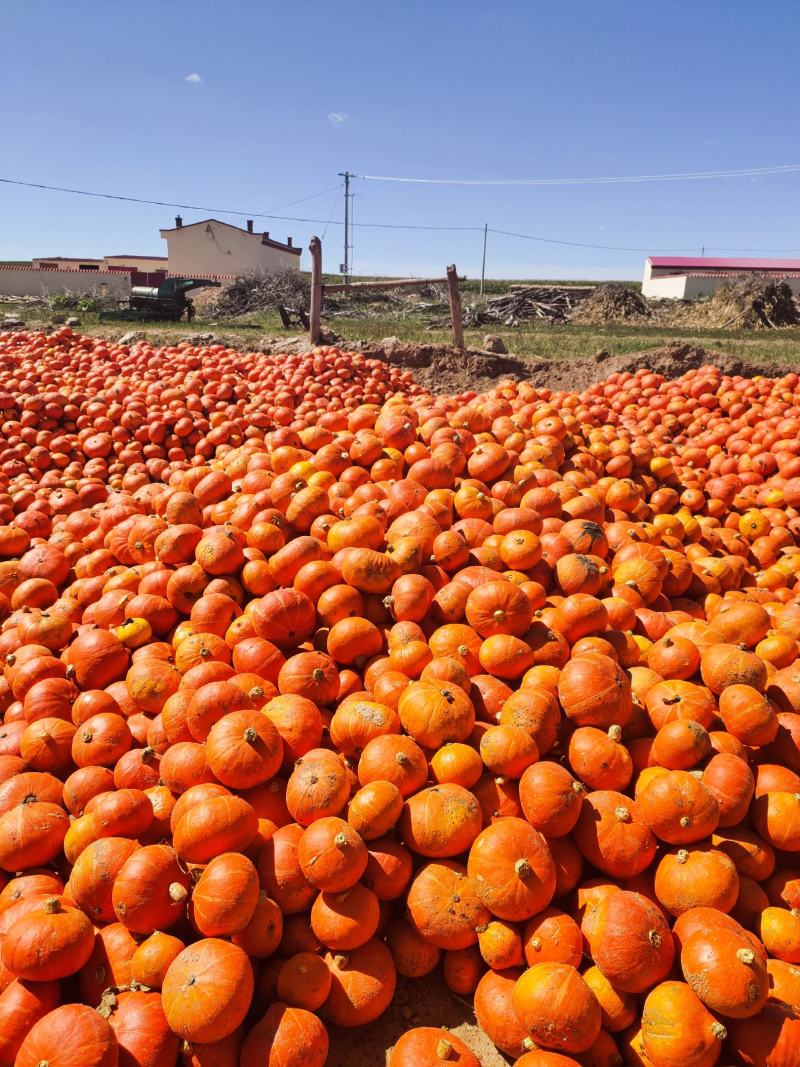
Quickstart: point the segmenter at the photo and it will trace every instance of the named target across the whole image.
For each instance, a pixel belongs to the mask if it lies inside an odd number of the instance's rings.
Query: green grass
[[[775,331],[723,330],[694,327],[672,327],[633,325],[587,326],[528,323],[512,328],[486,326],[465,331],[466,344],[480,350],[487,333],[499,333],[509,351],[520,356],[568,359],[590,356],[605,348],[613,355],[659,347],[673,340],[686,341],[709,349],[746,357],[750,362],[767,361],[800,363],[800,328]],[[211,333],[244,348],[254,348],[262,338],[297,337],[304,333],[298,326],[284,331],[277,313],[270,312],[234,320],[212,320],[200,315],[191,323],[128,322],[100,323],[97,314],[79,313],[82,331],[115,338],[131,330],[142,330],[160,340],[174,341],[188,334]],[[384,313],[354,317],[332,316],[324,321],[325,326],[347,341],[379,341],[388,336],[396,336],[403,341],[439,345],[453,342],[449,329],[425,330],[425,318],[430,314],[398,316],[387,307]],[[53,315],[46,310],[33,310],[30,305],[2,302],[0,312],[16,312],[28,322],[39,319],[46,323]],[[509,283],[492,283],[507,288]]]

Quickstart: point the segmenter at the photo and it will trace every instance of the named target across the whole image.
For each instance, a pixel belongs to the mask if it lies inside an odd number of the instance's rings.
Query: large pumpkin
[[[683,1064],[690,1064],[694,1067],[711,1067],[719,1059],[727,1032],[725,1026],[716,1020],[687,985],[681,982],[669,981],[656,986],[645,1000],[642,1015],[641,1040],[645,1053],[653,1063],[677,1067]]]
[[[569,1053],[585,1052],[592,1046],[601,1028],[601,1014],[598,1002],[575,968],[567,964],[539,963],[525,971],[517,981],[512,997],[513,1008],[521,1022],[536,1043],[545,1047]]]
[[[391,1002],[396,988],[396,972],[389,949],[380,941],[373,939],[348,954],[336,954],[328,953],[325,957],[330,969],[332,979],[330,992],[321,1011],[330,1022],[343,1027],[354,1027],[364,1025],[377,1019],[386,1009]]]
[[[118,1042],[111,1026],[93,1009],[83,1004],[66,1004],[48,1013],[34,1025],[22,1043],[15,1061],[15,1067],[103,1067],[117,1067],[119,1056]]]
[[[465,1067],[480,1067],[480,1062],[476,1056],[459,1037],[445,1030],[432,1027],[418,1027],[405,1031],[390,1051],[387,1063],[388,1067],[419,1067],[424,1064],[450,1063]]]
[[[457,855],[467,850],[478,835],[481,827],[481,813],[479,804],[471,792],[458,785],[446,784],[431,787],[409,797],[405,802],[398,826],[402,839],[414,852],[427,857],[445,858]]]
[[[478,939],[477,928],[490,920],[489,912],[481,900],[476,883],[469,876],[466,868],[452,860],[427,863],[418,873],[409,888],[406,902],[410,919],[414,927],[424,939],[438,948],[456,950],[465,948],[476,943]]]
[[[500,918],[517,922],[527,919],[539,912],[550,903],[556,889],[556,868],[545,838],[523,819],[507,818],[498,821],[485,828],[472,843],[468,859],[468,875],[474,880],[482,900],[491,913]]]
[[[616,661],[607,656],[590,655],[578,657],[569,661],[561,672],[558,684],[558,697],[565,714],[574,725],[607,728],[615,724],[622,726],[630,719],[632,707],[630,680]]]
[[[328,1057],[329,1041],[327,1031],[317,1016],[306,1010],[279,1002],[272,1005],[263,1017],[248,1033],[243,1043],[239,1062],[242,1067],[264,1067],[273,1064],[282,1067],[323,1067]]]
[[[594,911],[587,937],[592,958],[602,973],[615,988],[625,993],[642,993],[653,987],[670,973],[674,957],[674,946],[669,927],[663,913],[654,903],[638,893],[618,891],[601,898]]]
[[[167,971],[162,989],[163,1008],[170,1027],[178,1036],[193,1042],[207,1043],[221,1040],[233,1033],[244,1019],[250,1006],[254,985],[252,967],[246,954],[236,946],[215,937],[195,942],[178,955]]]

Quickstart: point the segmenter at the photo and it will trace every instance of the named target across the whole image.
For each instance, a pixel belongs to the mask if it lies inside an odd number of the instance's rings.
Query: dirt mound
[[[597,325],[622,322],[649,317],[651,313],[647,303],[641,294],[632,289],[616,284],[609,284],[598,287],[577,305],[570,315],[570,321],[578,324]]]
[[[752,364],[742,357],[708,350],[685,342],[676,341],[659,348],[614,356],[603,350],[588,358],[558,359],[495,354],[475,351],[461,352],[451,347],[428,345],[398,345],[387,351],[379,347],[363,347],[364,354],[412,370],[416,381],[433,394],[457,394],[469,391],[482,392],[491,389],[503,378],[531,381],[535,386],[556,391],[581,391],[593,383],[608,378],[611,374],[646,369],[670,379],[678,378],[686,371],[713,363],[728,375],[779,377],[796,369],[787,363],[766,363]]]

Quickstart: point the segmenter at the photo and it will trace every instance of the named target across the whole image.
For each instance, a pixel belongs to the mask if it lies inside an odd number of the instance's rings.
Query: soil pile
[[[365,355],[399,365],[412,371],[416,381],[434,394],[442,395],[469,391],[480,392],[493,388],[501,379],[528,380],[538,387],[561,391],[581,390],[613,373],[630,372],[647,369],[671,379],[679,377],[688,370],[711,364],[718,366],[725,374],[750,376],[759,375],[778,377],[797,369],[786,363],[750,363],[742,357],[709,350],[684,342],[677,341],[658,348],[613,356],[603,350],[588,358],[558,359],[531,356],[526,357],[471,351],[461,352],[451,347],[428,345],[398,345],[386,351],[378,346],[361,348]]]

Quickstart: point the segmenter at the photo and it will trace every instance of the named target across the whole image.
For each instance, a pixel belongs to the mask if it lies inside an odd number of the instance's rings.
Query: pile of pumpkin
[[[670,382],[650,372],[615,375],[577,395],[504,381],[484,396],[431,397],[400,370],[333,349],[282,359],[221,348],[121,346],[64,331],[0,334],[0,968],[0,1067],[323,1067],[330,1035],[377,1020],[391,1003],[398,982],[435,971],[458,997],[472,997],[479,1026],[518,1067],[800,1066],[800,424],[800,378],[743,380],[707,366]],[[407,1031],[388,1054],[390,1067],[479,1066],[475,1053],[447,1030],[424,1026]]]

